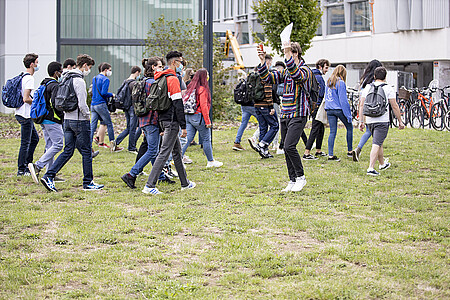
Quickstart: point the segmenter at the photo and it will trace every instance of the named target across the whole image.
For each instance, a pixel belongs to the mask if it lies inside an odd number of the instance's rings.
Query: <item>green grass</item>
[[[449,175],[450,133],[427,130],[390,130],[385,147],[385,154],[394,165],[376,178],[366,176],[369,144],[364,148],[360,163],[355,163],[345,158],[345,129],[339,129],[334,152],[343,159],[339,163],[322,160],[304,162],[307,184],[302,192],[285,194],[279,191],[287,184],[287,173],[283,155],[262,161],[254,151],[232,152],[231,147],[237,128],[224,126],[214,132],[214,156],[225,164],[217,170],[206,169],[206,160],[198,146],[189,147],[188,154],[195,162],[187,167],[188,177],[198,184],[194,190],[181,192],[179,182],[174,186],[161,185],[162,196],[149,196],[140,192],[147,178],[138,178],[136,191],[127,188],[119,177],[132,167],[135,156],[127,152],[112,154],[103,149],[93,163],[95,182],[105,184],[105,190],[97,192],[84,192],[81,188],[81,157],[77,152],[61,173],[67,182],[57,184],[59,193],[48,193],[43,186],[34,184],[31,178],[17,178],[15,174],[19,140],[2,138],[0,146],[0,299],[41,299],[45,298],[84,299],[337,299],[448,299],[450,295],[449,282],[449,210],[450,186]],[[360,139],[361,132],[354,130],[354,145]],[[36,151],[36,157],[43,152],[43,140]],[[244,139],[253,131],[246,130]]]

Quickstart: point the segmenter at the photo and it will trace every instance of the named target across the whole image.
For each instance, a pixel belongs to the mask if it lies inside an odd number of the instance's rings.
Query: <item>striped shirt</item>
[[[264,93],[265,95],[263,100],[259,102],[255,100],[254,107],[267,107],[270,109],[271,109],[273,108],[273,104],[272,93],[273,84],[263,82],[264,86]]]
[[[287,68],[280,72],[276,70],[270,71],[268,69],[266,63],[258,66],[258,71],[263,81],[272,84],[277,84],[284,83],[284,90],[281,103],[281,109],[280,118],[292,118],[300,116],[308,116],[310,111],[309,104],[306,94],[303,89],[310,90],[312,82],[312,78],[313,74],[303,61],[297,66],[294,61],[293,56],[290,59],[285,61]]]

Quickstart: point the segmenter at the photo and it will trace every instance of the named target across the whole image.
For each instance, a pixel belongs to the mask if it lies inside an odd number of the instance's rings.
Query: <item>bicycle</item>
[[[411,99],[411,91],[407,90],[406,88],[402,86],[399,90],[397,94],[397,103],[399,107],[400,112],[402,121],[405,126],[408,124],[409,120],[409,111],[411,104],[412,100]],[[394,114],[392,108],[391,110],[391,114],[390,118],[392,123],[395,127],[398,127],[398,121]]]
[[[349,87],[347,87],[347,98],[349,102],[351,110],[352,118],[354,120],[358,120],[358,116],[359,110],[358,112],[359,100],[359,91],[356,89]]]
[[[409,113],[409,124],[414,128],[418,128],[422,127],[429,126],[429,122],[431,115],[431,108],[434,104],[432,94],[432,93],[436,91],[430,88],[426,88],[420,89],[417,88],[413,90],[413,94],[417,94],[417,98],[413,97],[416,101],[410,106]]]
[[[449,102],[450,92],[449,94],[445,94],[445,89],[446,89],[450,88],[450,86],[446,86],[446,87],[437,89],[441,92],[441,95],[442,98],[431,107],[431,111],[430,115],[431,115],[430,121],[433,128],[440,131],[444,130],[445,128],[449,128],[446,123],[445,119],[446,115],[449,110]]]

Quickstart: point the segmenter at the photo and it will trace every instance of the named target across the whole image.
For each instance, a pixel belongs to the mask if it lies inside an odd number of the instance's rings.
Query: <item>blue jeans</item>
[[[48,169],[43,178],[54,178],[56,175],[72,157],[76,147],[82,156],[83,176],[83,186],[84,188],[91,183],[93,179],[92,156],[92,142],[91,138],[90,125],[88,120],[64,120],[64,135],[65,145],[63,151],[54,162],[52,166]]]
[[[363,148],[365,144],[371,136],[372,134],[367,125],[366,126],[366,130],[364,134],[362,136],[358,145],[358,148],[362,149]]]
[[[235,141],[235,143],[240,143],[241,141],[242,136],[248,124],[249,120],[251,116],[257,117],[256,115],[255,108],[252,106],[241,106],[242,114],[242,119],[240,127],[239,127]]]
[[[102,104],[95,105],[91,105],[91,121],[90,130],[91,142],[92,144],[93,137],[95,132],[97,128],[99,118],[101,120],[102,120],[107,127],[109,140],[114,141],[115,139],[114,134],[114,130],[109,111],[106,103],[100,103]]]
[[[27,165],[33,162],[33,157],[34,153],[39,141],[39,137],[33,122],[31,118],[23,118],[22,116],[16,115],[15,117],[21,126],[21,141],[18,158],[18,172],[24,172],[28,170]]]
[[[270,115],[270,109],[266,107],[255,107],[256,116],[258,121],[259,125],[260,132],[259,141],[267,145],[271,143],[277,134],[279,129],[278,118],[276,112],[274,115]]]
[[[348,151],[352,151],[353,125],[349,123],[347,119],[344,115],[342,110],[338,109],[330,109],[326,110],[329,123],[330,127],[330,134],[328,140],[328,150],[329,156],[333,156],[334,144],[336,136],[337,130],[337,122],[339,118],[346,127],[347,133],[346,140],[347,138],[347,145]]]
[[[194,114],[192,115],[185,115],[186,122],[187,136],[187,144],[183,145],[182,152],[183,157],[185,153],[190,144],[193,140],[197,131],[199,132],[199,137],[202,141],[203,149],[208,161],[214,161],[211,142],[211,129],[206,127],[204,119],[201,114]]]
[[[127,135],[129,135],[128,148],[129,151],[136,151],[136,135],[138,120],[137,116],[135,115],[134,108],[132,105],[128,110],[124,110],[126,121],[127,126],[125,130],[119,134],[119,135],[116,140],[116,144],[118,145],[124,140]]]
[[[143,155],[136,163],[132,168],[129,173],[134,177],[138,175],[143,171],[144,167],[148,165],[149,162],[154,163],[157,156],[158,156],[159,150],[160,137],[159,130],[158,126],[152,125],[149,125],[142,127],[142,132],[143,130],[147,143],[147,151]],[[161,173],[159,179],[165,179],[164,173]]]

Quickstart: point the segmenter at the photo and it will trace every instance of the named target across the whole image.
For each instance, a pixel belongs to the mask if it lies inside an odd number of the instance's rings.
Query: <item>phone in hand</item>
[[[264,53],[264,49],[263,44],[259,44],[258,47],[259,51],[263,53]]]

